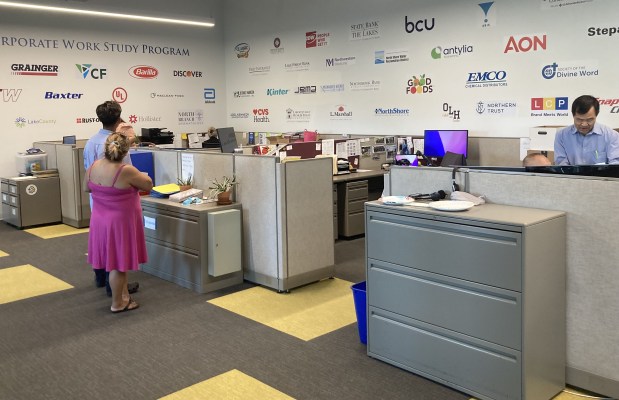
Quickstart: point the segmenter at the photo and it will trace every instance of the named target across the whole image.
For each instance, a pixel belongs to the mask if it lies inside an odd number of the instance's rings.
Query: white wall
[[[137,22],[19,11],[2,9],[0,13],[0,82],[1,117],[0,176],[8,177],[16,175],[15,155],[31,147],[34,141],[61,139],[63,135],[75,134],[79,140],[88,138],[100,129],[101,125],[96,119],[95,109],[97,105],[112,98],[114,88],[123,87],[127,93],[126,101],[122,103],[124,120],[136,117],[134,125],[140,135],[140,128],[166,128],[175,133],[179,145],[181,132],[204,132],[210,126],[220,127],[225,124],[226,93],[223,57],[223,38],[221,1],[217,0],[194,0],[177,3],[161,1],[132,1],[130,10],[121,8],[119,1],[92,0],[86,3],[48,2],[68,6],[81,6],[99,10],[119,10],[130,11],[143,9],[151,15],[169,15],[190,19],[212,16],[216,21],[216,28],[183,27],[176,25]],[[58,76],[28,76],[12,74],[12,64],[42,64],[58,66]],[[156,79],[137,79],[129,75],[130,68],[137,65],[153,66],[159,71]],[[102,79],[83,78],[75,64],[92,64],[92,68],[105,69],[106,75]],[[80,99],[45,99],[45,92],[81,94]],[[215,88],[215,103],[204,103],[204,88]],[[81,42],[90,44],[90,48],[81,50],[66,48],[65,42]],[[202,77],[174,77],[174,71],[199,71]],[[164,47],[179,49],[186,53],[182,55],[155,54]],[[33,43],[10,45],[13,38],[33,39]],[[126,46],[127,51],[113,51],[111,43]],[[21,90],[18,98],[8,96],[11,91]],[[78,118],[90,118],[92,122],[78,123]],[[22,118],[21,124],[15,121]]]
[[[569,111],[546,111],[550,115],[531,116],[531,98],[567,97],[569,105],[579,95],[590,94],[617,102],[614,106],[603,105],[598,121],[619,128],[619,81],[616,77],[618,35],[587,36],[589,27],[619,28],[619,3],[615,0],[550,0],[494,1],[489,9],[487,22],[479,1],[390,0],[384,1],[330,0],[272,0],[262,1],[239,0],[225,3],[225,44],[228,91],[228,122],[239,130],[274,131],[293,131],[306,128],[324,133],[420,135],[424,129],[468,128],[474,137],[528,137],[530,127],[541,125],[566,125],[572,123]],[[466,88],[469,73],[505,70],[507,86],[481,88]],[[544,79],[541,73],[543,67],[554,63],[566,67],[584,68],[597,74],[585,77]],[[535,51],[504,51],[511,35],[518,41],[523,36],[544,38],[546,46]],[[412,95],[406,92],[408,79],[422,74],[431,78],[432,92]],[[374,40],[351,40],[351,25],[379,22]],[[409,61],[379,65],[375,64],[375,51],[399,51],[397,55],[407,55]],[[327,46],[306,49],[306,32],[329,33]],[[444,49],[465,47],[469,51],[456,57],[432,58],[431,51],[438,46]],[[406,33],[405,18],[426,21],[434,29]],[[375,90],[351,91],[351,82],[380,81]],[[311,116],[300,122],[287,120],[287,109],[305,112]],[[327,66],[326,59],[356,57],[353,65]],[[376,115],[376,108],[409,110],[409,115]],[[248,58],[238,58],[234,47],[239,43],[250,44]],[[323,93],[321,85],[344,84],[344,92]],[[268,122],[254,122],[254,110],[268,109]],[[293,94],[298,86],[316,86],[317,94]],[[291,63],[310,63],[307,71],[292,71],[284,66]],[[353,113],[350,118],[329,116],[339,106]],[[490,103],[510,103],[515,106],[499,107],[494,115],[488,112]],[[458,121],[442,108],[445,103],[460,114]],[[267,96],[267,89],[290,90],[284,95]],[[254,97],[234,97],[234,91],[253,91]],[[270,70],[265,75],[250,74],[249,70],[256,67]],[[281,40],[280,51],[275,51],[274,38]],[[483,106],[483,114],[476,111]]]

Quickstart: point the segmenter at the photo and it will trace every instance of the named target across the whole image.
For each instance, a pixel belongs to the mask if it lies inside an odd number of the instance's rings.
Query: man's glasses
[[[584,119],[578,118],[574,118],[575,123],[578,125],[587,125],[589,126],[594,124],[596,120],[595,118]]]

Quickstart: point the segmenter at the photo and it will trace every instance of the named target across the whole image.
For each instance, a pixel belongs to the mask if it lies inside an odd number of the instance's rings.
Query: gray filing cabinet
[[[240,202],[225,206],[218,206],[213,203],[186,206],[168,200],[149,197],[142,197],[141,202],[143,211],[147,251],[149,260],[139,268],[143,271],[152,274],[198,292],[203,293],[242,283],[243,279],[242,263],[241,210]]]
[[[339,224],[338,234],[345,237],[349,237],[364,234],[365,230],[364,204],[368,199],[368,184],[367,180],[360,180],[341,183],[338,192],[338,214]]]
[[[565,258],[566,218],[563,212],[488,204],[458,213],[440,212],[427,208],[386,206],[373,201],[366,205],[366,223],[368,350],[369,355],[470,394],[480,399],[515,399],[538,400],[551,398],[564,388],[566,355],[566,293]]]
[[[1,178],[2,211],[2,215],[5,222],[20,228],[44,224],[61,222],[60,188],[58,177],[41,177],[23,176],[25,177]]]

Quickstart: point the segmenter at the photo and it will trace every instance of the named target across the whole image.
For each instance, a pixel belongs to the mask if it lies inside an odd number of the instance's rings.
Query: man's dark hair
[[[586,114],[594,106],[596,117],[599,113],[599,108],[600,106],[598,101],[595,97],[588,95],[582,95],[574,100],[572,104],[572,115],[579,114]]]
[[[116,123],[119,122],[122,109],[119,103],[115,101],[106,101],[96,107],[96,113],[99,119],[102,124],[103,128],[113,128]]]

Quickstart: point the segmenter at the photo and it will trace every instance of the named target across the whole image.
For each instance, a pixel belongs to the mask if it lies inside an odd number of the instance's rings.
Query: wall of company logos
[[[261,1],[239,0],[226,3],[225,41],[227,80],[227,109],[229,122],[238,130],[287,132],[308,129],[324,133],[349,134],[422,135],[424,129],[468,129],[473,137],[529,137],[529,128],[541,125],[566,125],[571,123],[570,105],[574,98],[585,93],[601,98],[602,106],[598,121],[619,128],[619,82],[615,74],[619,58],[614,50],[619,44],[619,2],[612,0],[435,1],[425,0],[360,1],[356,0],[325,1]]]
[[[213,28],[194,28],[159,24],[104,20],[92,18],[1,10],[0,14],[0,50],[2,54],[0,65],[0,106],[2,110],[0,121],[0,176],[13,176],[17,173],[15,155],[31,147],[34,141],[62,139],[62,136],[75,134],[78,139],[87,139],[102,127],[95,113],[96,106],[106,100],[114,99],[122,103],[124,120],[134,124],[139,135],[141,128],[164,128],[175,133],[175,141],[180,146],[180,132],[204,132],[211,126],[226,125],[225,98],[225,75],[223,59],[223,30],[220,25]],[[223,20],[219,1],[212,1],[215,19]]]

